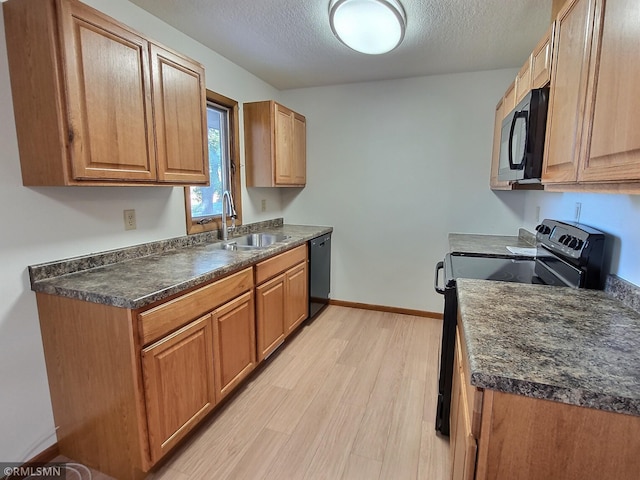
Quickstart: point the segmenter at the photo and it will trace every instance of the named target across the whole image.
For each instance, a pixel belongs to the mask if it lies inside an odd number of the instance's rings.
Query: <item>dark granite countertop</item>
[[[524,257],[531,258],[535,257],[535,253],[530,255],[518,255],[509,251],[506,247],[531,248],[535,248],[535,235],[521,228],[518,236],[485,235],[479,234],[450,233],[448,237],[450,250],[450,253],[484,256],[501,257],[509,258],[514,257]]]
[[[478,387],[632,415],[640,415],[640,314],[604,292],[560,287],[479,280],[459,279],[457,283],[458,299],[469,359],[471,384]]]
[[[261,232],[286,234],[289,238],[264,249],[230,251],[219,248],[220,242],[210,237],[194,244],[181,244],[182,238],[165,241],[155,249],[146,245],[56,262],[29,267],[34,291],[57,295],[126,308],[137,309],[195,286],[215,279],[302,244],[311,239],[332,231],[332,227],[289,225],[279,225],[260,229]],[[103,265],[95,266],[105,256],[111,258]],[[139,251],[145,255],[135,255]],[[68,272],[69,268],[77,271]]]

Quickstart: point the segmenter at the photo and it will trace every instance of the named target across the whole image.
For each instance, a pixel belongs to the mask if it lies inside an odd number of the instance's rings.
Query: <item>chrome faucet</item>
[[[224,190],[222,197],[222,216],[221,220],[222,234],[222,240],[227,242],[228,238],[228,231],[226,223],[227,213],[227,209],[232,221],[230,229],[233,230],[235,229],[235,221],[237,216],[232,196],[230,190]]]

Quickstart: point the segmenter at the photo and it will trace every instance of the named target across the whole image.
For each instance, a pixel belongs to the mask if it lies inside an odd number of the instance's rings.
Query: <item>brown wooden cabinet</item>
[[[554,42],[555,22],[549,28],[543,37],[534,49],[531,55],[531,89],[541,88],[549,84],[551,79],[552,59],[552,49]]]
[[[503,109],[504,116],[508,115],[516,106],[516,84],[515,79],[509,86],[505,92],[503,99]]]
[[[304,186],[306,182],[306,121],[305,117],[273,101],[244,103],[245,154],[247,177],[247,187],[257,187]]]
[[[256,287],[256,310],[257,332],[257,351],[258,359],[262,360],[280,346],[284,341],[286,331],[285,326],[286,280],[286,275],[282,274]]]
[[[501,98],[496,107],[494,123],[494,131],[492,157],[491,167],[490,184],[491,189],[496,190],[511,190],[510,182],[506,181],[500,181],[498,178],[500,162],[501,137],[502,131],[502,123],[505,117],[504,106],[504,98]]]
[[[308,264],[305,260],[287,271],[286,274],[287,298],[287,303],[285,309],[285,327],[288,334],[294,331],[308,316],[308,304],[309,300],[308,293]]]
[[[306,184],[306,119],[302,115],[292,112],[293,116],[293,143],[291,164],[292,162],[293,183],[296,185],[302,185]]]
[[[142,358],[151,461],[154,463],[178,443],[217,403],[214,381],[214,365],[212,316],[208,314],[144,349],[141,354]]]
[[[582,182],[631,182],[640,181],[640,131],[638,127],[637,116],[640,109],[640,63],[638,59],[638,47],[640,40],[637,15],[638,3],[633,0],[596,0],[595,5],[595,29],[592,46],[585,118],[585,126],[582,159],[578,180]],[[635,185],[635,192],[640,194],[640,185]]]
[[[636,479],[640,464],[640,459],[637,454],[640,448],[640,417],[572,405],[486,389],[478,389],[470,384],[470,371],[463,324],[459,317],[457,331],[452,390],[450,451],[452,480],[467,480],[512,479],[531,480],[561,478],[569,480],[614,478],[627,480]]]
[[[471,480],[475,478],[475,473],[478,438],[480,434],[480,410],[483,392],[469,384],[469,371],[464,359],[464,348],[458,330],[456,336],[456,344],[454,356],[451,413],[450,424],[451,480]]]
[[[265,358],[282,344],[286,336],[293,332],[308,316],[308,307],[307,248],[306,244],[267,260],[256,265],[256,313],[257,335],[257,353],[259,361]]]
[[[544,184],[574,182],[577,178],[577,174],[582,133],[582,125],[588,76],[589,48],[592,35],[592,22],[595,4],[595,0],[569,0],[559,13],[556,23],[555,40],[552,65],[552,75],[542,177]]]
[[[76,0],[8,0],[3,6],[16,126],[24,185],[117,185],[142,183],[181,184],[208,183],[208,151],[206,145],[206,115],[204,69],[197,62],[154,44],[128,27]]]
[[[204,77],[204,68],[199,64],[156,44],[150,44],[153,87],[153,103],[157,150],[158,182],[189,184],[206,184],[209,180],[208,145],[206,111],[206,89]]]
[[[640,135],[635,127],[635,115],[640,104],[637,77],[640,73],[637,60],[637,47],[640,37],[635,19],[637,4],[630,0],[576,0],[567,3],[560,12],[556,24],[557,43],[553,60],[554,69],[551,93],[543,178],[550,191],[588,191],[640,193]]]
[[[256,360],[254,301],[253,291],[249,291],[215,310],[212,314],[214,328],[213,333],[214,340],[215,382],[218,401],[226,396],[255,368]]]
[[[55,422],[58,427],[58,443],[61,453],[116,478],[129,479],[141,478],[214,408],[216,404],[240,383],[255,367],[254,270],[250,267],[166,301],[137,310],[128,309],[37,293],[38,308]]]
[[[521,68],[516,77],[515,84],[515,105],[518,105],[523,98],[528,94],[532,87],[532,59],[530,55],[527,60]]]
[[[530,90],[546,86],[550,81],[553,35],[554,29],[552,24],[543,37],[536,46],[526,61],[516,77],[516,86],[515,90],[516,94],[515,102],[516,106],[527,94]]]

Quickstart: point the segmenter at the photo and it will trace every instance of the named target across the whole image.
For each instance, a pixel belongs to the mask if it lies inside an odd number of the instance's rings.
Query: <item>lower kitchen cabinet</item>
[[[262,360],[271,353],[284,341],[285,335],[285,319],[286,275],[282,274],[277,277],[256,287],[257,329],[257,351],[258,359]]]
[[[60,453],[112,477],[125,480],[140,480],[160,461],[254,370],[258,362],[270,353],[307,318],[308,299],[307,248],[304,244],[220,279],[194,288],[187,292],[135,310],[42,293],[36,295],[54,417]]]
[[[452,390],[450,427],[451,475],[452,480],[471,480],[475,478],[475,474],[477,447],[477,438],[479,429],[478,412],[474,415],[474,408],[482,403],[482,392],[469,384],[467,380],[468,371],[465,373],[462,349],[462,345],[458,330],[455,349]],[[476,418],[476,425],[472,423]]]
[[[259,361],[271,354],[298,325],[308,317],[308,301],[307,246],[303,245],[284,253],[278,255],[256,265],[256,299],[257,353]]]
[[[41,293],[37,293],[38,310],[60,453],[112,477],[125,480],[140,479],[189,433],[255,367],[254,268],[249,267],[173,298],[138,310],[133,310]]]
[[[308,316],[308,263],[305,261],[287,271],[286,275],[287,299],[285,311],[285,325],[287,334],[293,332]]]
[[[252,290],[217,309],[212,313],[213,325],[215,376],[215,383],[218,402],[231,392],[255,367],[256,363],[254,301],[254,296]]]
[[[142,350],[142,358],[151,460],[155,462],[179,442],[216,404],[214,376],[214,364],[212,315],[208,314],[196,320],[174,333]]]
[[[451,458],[451,480],[474,480],[502,479],[536,480],[561,478],[565,480],[601,479],[636,480],[640,469],[640,434],[640,417],[573,405],[487,389],[479,389],[469,384],[470,374],[464,331],[459,318],[458,324],[452,394],[450,450]]]

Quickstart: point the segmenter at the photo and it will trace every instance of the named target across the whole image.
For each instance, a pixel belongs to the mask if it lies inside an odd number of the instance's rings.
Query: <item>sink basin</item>
[[[281,234],[257,233],[255,234],[250,234],[245,236],[232,239],[231,242],[235,242],[238,247],[249,247],[262,248],[267,247],[273,244],[284,240],[288,238],[288,236]]]
[[[287,235],[281,234],[255,233],[227,240],[229,241],[214,244],[214,248],[229,250],[248,250],[265,248],[273,244],[289,238]]]

